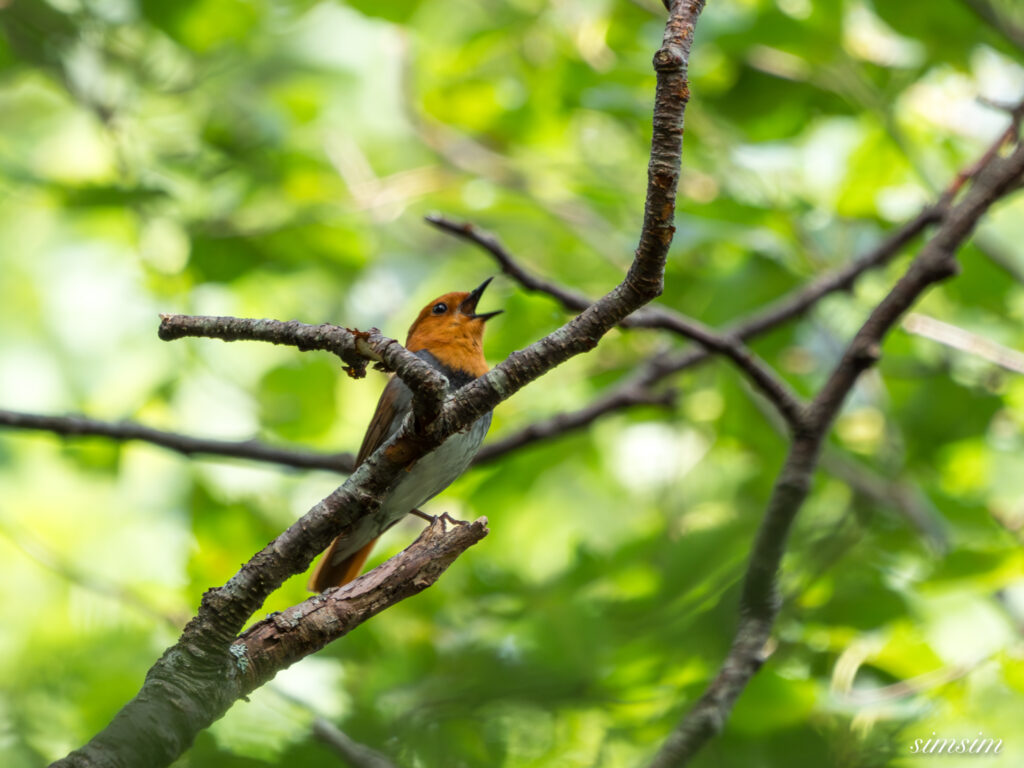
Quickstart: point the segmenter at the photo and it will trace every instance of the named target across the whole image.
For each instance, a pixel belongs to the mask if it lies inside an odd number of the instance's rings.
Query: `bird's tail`
[[[335,550],[340,540],[335,539],[327,550],[310,577],[307,587],[309,591],[318,593],[332,587],[341,586],[353,580],[359,576],[375,544],[376,539],[371,541],[359,550],[337,563],[333,563]]]

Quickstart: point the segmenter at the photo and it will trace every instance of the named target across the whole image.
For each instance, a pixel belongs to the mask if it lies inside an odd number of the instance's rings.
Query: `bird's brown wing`
[[[398,377],[392,377],[381,396],[357,456],[355,466],[359,466],[397,430],[411,405],[411,391]],[[320,592],[331,587],[340,586],[356,578],[360,573],[377,539],[372,540],[360,549],[342,558],[337,558],[337,550],[345,544],[343,537],[338,537],[331,544],[313,572],[308,583],[308,589],[313,592]]]

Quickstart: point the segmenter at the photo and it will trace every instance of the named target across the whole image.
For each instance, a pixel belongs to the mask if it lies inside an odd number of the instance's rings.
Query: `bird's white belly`
[[[333,554],[333,562],[340,563],[357,549],[356,541],[366,541],[379,535],[396,523],[412,510],[418,507],[445,489],[469,466],[489,428],[491,417],[489,413],[476,421],[468,430],[456,433],[436,449],[415,462],[400,478],[383,502],[380,514],[363,518],[355,523],[352,533],[348,538],[353,543],[348,546],[337,546]]]
[[[488,415],[476,421],[468,431],[456,433],[435,450],[417,461],[401,477],[382,505],[382,517],[387,528],[413,509],[418,507],[448,487],[469,465],[478,450],[489,427],[490,417]]]

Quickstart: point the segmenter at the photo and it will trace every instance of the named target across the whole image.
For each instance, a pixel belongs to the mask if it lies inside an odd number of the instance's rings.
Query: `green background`
[[[400,339],[421,305],[447,290],[469,290],[496,269],[484,254],[423,224],[432,210],[487,227],[536,272],[596,296],[620,280],[640,231],[654,81],[650,61],[661,40],[664,12],[655,0],[450,0],[342,3],[277,0],[7,0],[0,13],[0,408],[123,419],[202,436],[355,451],[385,379],[348,380],[333,357],[258,344],[157,340],[158,312],[227,314],[378,327]],[[642,407],[609,415],[585,431],[520,451],[465,475],[427,509],[490,519],[491,535],[459,559],[438,584],[289,670],[198,738],[178,766],[332,765],[338,760],[309,734],[316,714],[405,766],[640,766],[649,758],[719,665],[734,631],[739,577],[786,445],[765,406],[728,364],[716,361],[675,378],[677,408]],[[784,604],[772,657],[744,694],[725,730],[695,761],[701,766],[923,765],[908,752],[915,738],[993,736],[1006,742],[992,766],[1024,763],[1024,553],[1024,377],[897,327],[842,413],[783,565]],[[960,0],[709,0],[694,43],[679,211],[663,303],[712,324],[723,324],[854,258],[920,209],[1007,126],[1007,117],[975,99],[1018,100],[1024,91],[1024,54]],[[82,744],[110,720],[198,604],[198,599],[339,483],[339,477],[230,460],[190,460],[151,446],[8,432],[0,434],[0,761],[9,768],[43,765]],[[963,274],[926,295],[916,310],[1011,348],[1024,348],[1024,196],[994,209],[962,256]],[[850,335],[907,264],[904,257],[753,344],[804,395],[818,388]],[[579,409],[677,337],[614,331],[598,349],[559,368],[496,409],[491,439],[562,410]],[[481,307],[506,311],[488,326],[485,350],[493,364],[564,322],[558,305],[498,277]],[[388,532],[371,563],[402,549],[423,525],[413,518]],[[265,606],[270,612],[305,599],[304,576],[294,577]],[[993,2],[1006,25],[1024,29],[1024,11],[1012,0]]]

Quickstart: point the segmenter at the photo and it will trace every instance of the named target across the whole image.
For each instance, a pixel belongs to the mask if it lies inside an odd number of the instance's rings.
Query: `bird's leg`
[[[421,510],[413,508],[415,509],[410,510],[410,514],[414,515],[423,519],[432,524],[436,521],[436,517],[423,512]]]

